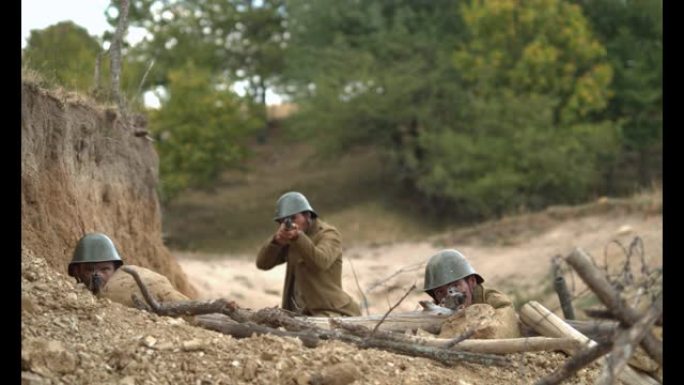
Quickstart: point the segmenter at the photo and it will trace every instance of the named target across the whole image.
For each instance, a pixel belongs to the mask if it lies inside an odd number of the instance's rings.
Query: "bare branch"
[[[347,257],[347,259],[350,265],[355,281],[356,284],[360,294],[361,294],[363,301],[364,308],[367,316],[368,314],[369,316],[368,302],[367,298],[365,294],[361,288],[359,283],[358,278],[352,263],[351,261],[352,260]]]
[[[378,329],[379,327],[387,317],[396,307],[398,307],[401,302],[416,288],[416,284],[414,283],[407,291],[401,299],[393,306],[387,311],[381,319],[376,325],[368,338],[372,338],[375,333]]]

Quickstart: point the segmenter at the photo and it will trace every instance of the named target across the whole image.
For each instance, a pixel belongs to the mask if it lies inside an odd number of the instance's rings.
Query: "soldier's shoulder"
[[[511,306],[514,304],[511,300],[507,295],[500,291],[495,289],[489,288],[484,288],[483,286],[485,302],[489,304],[496,309],[507,306]]]
[[[327,222],[317,219],[318,227],[319,227],[319,231],[333,231],[339,233],[339,230],[333,225]]]

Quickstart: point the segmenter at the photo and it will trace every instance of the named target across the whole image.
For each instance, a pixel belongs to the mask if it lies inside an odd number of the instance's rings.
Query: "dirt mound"
[[[491,385],[530,384],[558,367],[566,358],[562,353],[529,353],[508,355],[513,363],[511,367],[497,367],[466,363],[447,367],[426,359],[398,355],[373,349],[363,350],[337,341],[325,342],[313,349],[305,347],[296,339],[267,336],[253,337],[240,340],[215,332],[193,326],[180,319],[159,316],[130,308],[94,296],[81,284],[76,284],[60,271],[56,272],[45,260],[24,247],[22,251],[22,383],[37,384],[240,384],[244,383],[267,384],[347,384],[353,381],[357,384],[487,384]],[[595,363],[564,383],[571,384],[593,383],[601,368]]]
[[[156,192],[158,177],[158,159],[152,144],[142,136],[138,136],[122,122],[114,109],[104,109],[78,97],[41,90],[37,86],[24,82],[22,86],[21,106],[22,164],[22,245],[47,259],[49,265],[59,271],[65,271],[77,241],[87,232],[104,232],[112,238],[125,262],[147,267],[167,276],[178,289],[193,298],[196,292],[175,260],[162,242],[160,208]]]

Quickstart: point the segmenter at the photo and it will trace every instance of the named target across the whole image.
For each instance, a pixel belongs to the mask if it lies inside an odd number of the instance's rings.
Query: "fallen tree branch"
[[[169,316],[174,316],[195,315],[217,313],[225,314],[239,322],[247,321],[249,317],[248,313],[238,311],[238,307],[234,302],[223,299],[218,299],[210,301],[177,301],[160,304],[150,293],[137,272],[127,266],[123,266],[119,268],[132,276],[137,284],[145,300],[155,314]]]
[[[289,331],[285,331],[270,327],[256,324],[251,322],[239,323],[222,314],[206,314],[195,317],[194,323],[205,328],[226,334],[238,338],[248,338],[254,335],[270,334],[283,337],[291,337],[300,339],[305,347],[317,347],[320,341],[317,337],[305,332]]]
[[[582,365],[570,372],[568,376],[592,362],[584,363],[583,359],[589,359],[584,355],[589,354],[589,357],[594,357],[592,354],[597,354],[602,351],[595,359],[600,357],[608,352],[614,343],[610,340],[598,344],[570,326],[556,315],[552,313],[542,305],[535,301],[530,301],[523,306],[520,310],[520,317],[523,322],[534,329],[542,335],[552,337],[568,337],[577,340],[581,345],[589,349],[579,350],[570,348],[562,350],[571,355],[581,354],[581,358],[576,360],[572,358],[565,370],[573,369],[581,363]],[[650,385],[656,383],[651,377],[633,370],[627,366],[624,371],[620,374],[620,379],[626,385]],[[609,344],[609,346],[605,346],[596,350],[592,350],[598,346]],[[591,350],[590,354],[587,350]]]
[[[619,324],[617,321],[609,320],[563,320],[568,324],[577,330],[581,333],[598,342],[610,339],[614,336],[618,328]]]
[[[641,319],[629,329],[622,330],[615,340],[613,349],[606,359],[600,376],[597,381],[597,385],[612,385],[620,374],[635,351],[635,347],[644,337],[654,323],[662,313],[662,294],[659,294],[655,302]]]
[[[589,256],[581,248],[576,248],[566,259],[567,263],[570,264],[606,307],[615,315],[617,319],[626,324],[631,326],[635,324],[639,321],[640,317],[639,313],[627,305],[626,303],[613,288],[601,271],[593,265]],[[641,345],[650,357],[654,359],[658,364],[662,365],[662,342],[657,339],[649,329],[641,342]]]
[[[374,330],[370,331],[367,338],[362,338],[331,329],[322,329],[301,319],[296,318],[281,309],[269,308],[254,312],[239,309],[234,303],[223,300],[216,300],[207,302],[189,301],[177,301],[172,303],[160,304],[150,294],[137,272],[126,267],[120,268],[132,275],[153,312],[158,314],[171,316],[196,315],[193,322],[200,326],[239,338],[245,338],[253,335],[270,334],[281,336],[299,338],[305,346],[314,347],[321,340],[338,340],[353,344],[360,348],[375,348],[405,355],[429,358],[450,366],[460,361],[466,361],[489,365],[511,365],[508,359],[492,355],[457,351],[438,347],[418,346],[397,341],[385,340],[373,337],[378,331],[379,325],[389,313],[385,314]],[[281,326],[295,330],[282,331],[276,328]],[[256,322],[272,324],[275,328],[255,323]]]
[[[537,351],[553,351],[579,348],[580,343],[576,340],[571,338],[559,338],[537,337],[502,339],[462,339],[468,333],[452,339],[430,338],[407,335],[379,330],[376,336],[378,338],[388,339],[409,344],[435,347],[475,353],[498,354],[504,354]],[[330,319],[331,325],[335,328],[340,328],[350,333],[364,338],[371,334],[369,328],[359,325],[349,324],[340,319]]]
[[[459,362],[470,362],[486,365],[508,366],[511,362],[506,358],[492,355],[453,350],[437,347],[417,345],[403,341],[385,339],[377,337],[369,338],[363,338],[336,330],[313,327],[309,330],[299,331],[284,331],[250,322],[244,323],[237,323],[224,315],[220,314],[207,314],[195,317],[195,323],[200,326],[239,338],[244,338],[254,335],[271,334],[286,337],[299,338],[306,346],[315,347],[322,340],[338,340],[352,344],[362,349],[374,348],[404,355],[428,358],[446,365],[453,365]],[[365,331],[370,335],[370,329]]]

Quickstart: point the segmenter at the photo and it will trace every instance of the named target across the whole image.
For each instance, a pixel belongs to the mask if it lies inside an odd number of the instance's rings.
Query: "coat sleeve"
[[[281,246],[273,242],[271,237],[269,239],[260,249],[257,256],[256,261],[256,265],[258,269],[264,270],[268,270],[272,268],[277,265],[284,263],[286,260],[287,246]]]
[[[324,270],[330,268],[337,259],[341,257],[342,253],[341,241],[341,237],[336,229],[325,229],[321,235],[319,241],[315,244],[304,232],[300,233],[298,238],[289,245],[296,249],[302,257],[305,263],[312,264],[319,269]]]

